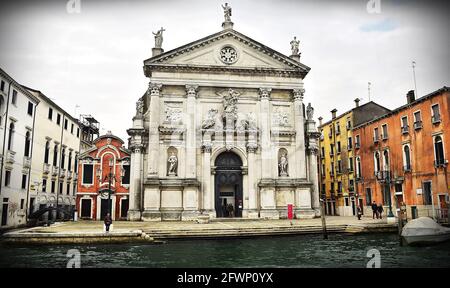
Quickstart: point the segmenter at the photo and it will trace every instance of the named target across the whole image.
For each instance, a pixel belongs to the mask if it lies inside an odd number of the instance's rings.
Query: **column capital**
[[[212,144],[209,142],[204,142],[201,147],[203,153],[211,153],[212,149]]]
[[[160,93],[163,85],[161,83],[157,83],[151,82],[149,84],[149,89],[148,87],[147,94],[149,94],[151,96],[160,96]]]
[[[298,101],[303,101],[304,93],[305,93],[305,89],[301,88],[302,89],[293,89],[293,100],[295,101],[300,100]]]
[[[258,145],[255,143],[248,143],[246,146],[248,154],[249,153],[256,153],[257,149],[258,149]]]
[[[261,101],[262,100],[266,99],[270,100],[271,94],[272,89],[270,88],[259,88],[259,93]]]
[[[193,97],[197,98],[198,96],[197,92],[198,88],[198,85],[194,85],[188,84],[189,85],[185,85],[186,89],[186,96],[189,97]]]
[[[135,154],[139,154],[142,153],[143,149],[144,149],[144,145],[142,144],[133,144],[130,146],[130,150]]]

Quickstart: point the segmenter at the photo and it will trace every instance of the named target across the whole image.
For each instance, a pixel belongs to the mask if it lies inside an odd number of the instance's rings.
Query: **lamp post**
[[[111,194],[113,193],[112,188],[112,181],[114,180],[118,181],[115,174],[114,170],[115,166],[114,159],[110,157],[109,162],[109,172],[102,181],[105,182],[108,180],[108,192],[107,190],[108,196],[108,212],[112,218],[112,213]],[[120,178],[119,182],[125,175],[125,170],[121,167],[120,174]],[[100,181],[101,177],[101,170],[99,167],[97,170],[97,176]]]

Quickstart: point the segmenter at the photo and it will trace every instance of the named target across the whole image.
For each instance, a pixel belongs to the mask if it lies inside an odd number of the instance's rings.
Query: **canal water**
[[[0,267],[37,267],[41,268],[52,267],[65,268],[68,261],[67,252],[71,249],[78,249],[80,253],[81,267],[153,267],[157,268],[168,267],[217,267],[222,268],[233,267],[347,267],[364,268],[372,258],[367,256],[367,252],[372,249],[376,249],[380,252],[381,267],[450,267],[450,242],[424,247],[399,247],[397,234],[366,234],[362,235],[334,234],[329,235],[329,240],[323,240],[321,235],[309,235],[242,239],[169,241],[165,244],[159,245],[127,244],[101,245],[80,245],[36,246],[21,247],[15,246],[0,246]]]

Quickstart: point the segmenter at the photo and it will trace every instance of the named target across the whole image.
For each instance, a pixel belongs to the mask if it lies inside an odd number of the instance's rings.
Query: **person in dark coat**
[[[233,218],[234,216],[234,208],[232,204],[230,203],[227,208],[229,215],[229,217]]]
[[[375,201],[373,201],[373,204],[372,202],[371,206],[373,213],[373,219],[375,219],[375,215],[377,219],[379,218],[378,213],[378,207]]]
[[[362,212],[361,206],[358,205],[357,208],[357,214],[358,220],[361,220]]]
[[[106,218],[105,216],[104,222],[106,230],[106,232],[109,232],[110,226],[112,223],[112,219],[109,212],[108,214],[107,212]]]
[[[382,219],[382,214],[384,210],[382,204],[380,203],[377,208],[378,214],[380,219]]]

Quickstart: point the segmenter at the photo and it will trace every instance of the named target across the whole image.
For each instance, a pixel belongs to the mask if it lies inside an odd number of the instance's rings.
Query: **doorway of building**
[[[81,218],[86,219],[90,219],[91,217],[91,199],[81,199]]]
[[[108,204],[112,205],[112,199],[108,201],[108,199],[101,199],[100,219],[97,220],[104,220],[104,219],[109,211],[109,206]],[[114,218],[114,213],[111,213],[111,216],[113,220]],[[112,211],[112,207],[111,205],[111,209]]]
[[[243,204],[242,189],[242,161],[239,156],[232,152],[222,152],[216,159],[215,164],[216,168],[215,181],[215,203],[216,217],[242,217]]]
[[[2,212],[1,226],[3,226],[7,225],[8,215],[8,203],[3,203]]]

